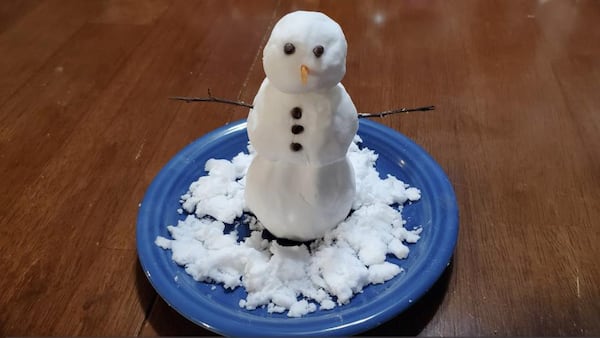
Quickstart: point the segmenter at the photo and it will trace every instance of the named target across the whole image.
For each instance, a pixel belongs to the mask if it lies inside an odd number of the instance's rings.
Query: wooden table
[[[541,0],[537,1],[287,1],[85,0],[24,0],[0,2],[0,309],[0,335],[197,335],[212,334],[184,319],[165,304],[148,283],[137,260],[135,234],[137,206],[158,170],[183,147],[211,130],[245,117],[248,109],[219,104],[187,104],[166,99],[172,95],[203,96],[209,87],[214,95],[251,102],[263,78],[261,52],[273,24],[281,15],[297,9],[322,10],[342,25],[349,43],[346,75],[343,82],[361,112],[434,104],[436,111],[392,116],[378,120],[415,140],[441,164],[454,186],[460,209],[460,233],[453,263],[432,290],[409,310],[367,334],[386,335],[600,335],[600,3],[596,1]]]

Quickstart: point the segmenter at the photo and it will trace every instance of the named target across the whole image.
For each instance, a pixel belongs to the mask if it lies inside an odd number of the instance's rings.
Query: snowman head
[[[303,93],[330,88],[338,84],[344,76],[346,65],[347,42],[340,26],[329,17],[319,12],[297,11],[286,15],[277,22],[263,51],[263,66],[267,77],[276,88],[287,93]]]

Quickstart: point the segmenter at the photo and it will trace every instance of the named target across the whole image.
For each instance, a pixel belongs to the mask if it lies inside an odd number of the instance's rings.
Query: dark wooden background
[[[138,264],[134,237],[138,205],[148,185],[163,165],[184,146],[213,129],[246,116],[247,109],[218,104],[188,104],[166,100],[169,95],[204,95],[209,87],[215,95],[251,102],[263,78],[261,50],[275,21],[290,10],[303,9],[324,11],[342,25],[349,43],[348,70],[343,82],[360,111],[379,111],[387,108],[436,104],[436,111],[383,118],[380,122],[403,133],[425,148],[442,165],[454,186],[460,209],[460,234],[452,266],[429,293],[404,314],[367,333],[379,335],[600,335],[600,2],[587,0],[491,1],[462,0],[346,1],[36,0],[0,1],[0,306],[0,335],[211,335],[172,311],[151,288]]]

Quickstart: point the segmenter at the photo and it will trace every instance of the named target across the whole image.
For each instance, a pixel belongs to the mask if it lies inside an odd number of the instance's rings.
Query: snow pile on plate
[[[155,242],[160,248],[172,250],[172,259],[197,281],[220,283],[226,288],[232,289],[242,286],[247,292],[247,298],[240,300],[239,305],[250,310],[265,306],[270,313],[286,312],[289,317],[298,317],[317,310],[327,310],[347,303],[368,284],[383,283],[402,272],[402,268],[386,260],[386,255],[391,254],[401,259],[407,257],[409,249],[404,243],[414,243],[419,240],[420,229],[406,230],[401,214],[402,204],[420,199],[420,191],[391,176],[381,179],[375,168],[376,154],[367,148],[359,149],[360,139],[357,135],[348,152],[355,171],[357,191],[351,215],[321,239],[312,242],[309,248],[305,245],[285,246],[263,238],[263,228],[253,217],[245,217],[252,233],[239,242],[237,231],[225,232],[225,223],[231,224],[245,212],[244,194],[245,174],[252,159],[252,150],[249,146],[250,154],[240,153],[230,161],[212,159],[206,162],[205,170],[209,173],[190,185],[189,192],[182,196],[182,207],[189,215],[175,226],[167,226],[172,239],[157,237]]]

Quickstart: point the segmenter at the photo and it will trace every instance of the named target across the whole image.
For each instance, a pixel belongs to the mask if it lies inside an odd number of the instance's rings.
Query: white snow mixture
[[[357,110],[341,82],[346,70],[347,43],[341,27],[324,13],[297,11],[286,15],[275,25],[263,52],[263,66],[266,76],[255,98],[248,117],[247,130],[250,141],[249,154],[240,153],[231,160],[211,159],[204,165],[208,174],[192,184],[182,199],[182,209],[191,214],[176,226],[168,226],[172,239],[157,237],[156,245],[171,250],[173,260],[197,281],[219,283],[228,289],[244,286],[248,297],[239,301],[239,306],[250,310],[265,306],[270,314],[286,312],[289,317],[298,317],[317,310],[327,310],[347,303],[367,285],[383,283],[402,272],[402,268],[385,260],[388,254],[401,259],[407,257],[410,249],[403,243],[414,243],[419,239],[420,229],[406,230],[400,213],[403,203],[420,199],[420,192],[391,176],[381,180],[375,168],[376,154],[367,148],[359,149]],[[250,210],[256,217],[244,217],[252,233],[239,241],[237,231],[226,231],[225,224],[232,224]],[[278,237],[302,241],[313,241],[308,245],[281,245],[275,240],[263,239],[263,228]]]
[[[239,301],[239,306],[250,310],[266,306],[269,313],[287,312],[288,317],[299,317],[317,310],[327,310],[347,303],[367,285],[383,283],[404,271],[397,265],[386,261],[386,255],[390,254],[400,259],[407,258],[410,249],[404,243],[416,243],[422,228],[406,230],[401,214],[402,204],[420,199],[420,191],[389,175],[382,180],[374,166],[378,155],[368,148],[359,149],[360,137],[356,136],[349,149],[348,156],[353,166],[356,180],[356,192],[351,215],[323,237],[314,241],[309,245],[284,246],[262,238],[263,226],[252,217],[245,217],[251,231],[251,235],[239,242],[237,230],[225,234],[225,223],[230,224],[244,215],[245,207],[244,195],[245,175],[254,155],[253,149],[249,146],[249,154],[240,153],[231,160],[211,159],[206,162],[205,169],[209,174],[199,178],[182,197],[182,210],[190,214],[175,226],[167,226],[172,239],[157,237],[155,242],[160,248],[172,250],[172,259],[197,281],[222,284],[224,288],[233,289],[242,286],[247,292],[247,298]]]

